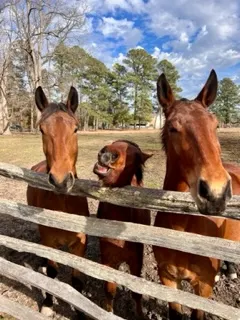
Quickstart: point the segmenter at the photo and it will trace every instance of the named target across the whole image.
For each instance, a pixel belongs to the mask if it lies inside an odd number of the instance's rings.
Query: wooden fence
[[[83,232],[95,236],[103,236],[155,245],[201,255],[214,257],[223,260],[240,263],[240,243],[233,241],[187,233],[150,226],[137,225],[132,223],[112,221],[101,219],[71,215],[61,212],[37,208],[2,199],[0,203],[0,214],[10,215],[27,221],[61,229],[78,232]],[[86,259],[69,254],[58,250],[47,248],[41,245],[6,236],[0,235],[0,245],[22,252],[32,253],[41,257],[47,258],[74,268],[92,277],[103,280],[115,282],[126,287],[135,292],[169,302],[177,302],[194,309],[198,308],[226,319],[236,320],[240,318],[240,310],[209,299],[205,299],[195,295],[158,284],[121,272]],[[198,214],[196,207],[190,195],[186,193],[168,192],[161,190],[131,187],[116,189],[101,188],[98,183],[85,180],[77,180],[71,194],[80,195],[123,206],[173,212],[181,214]],[[0,274],[23,283],[26,283],[46,291],[69,303],[94,319],[103,320],[112,320],[121,318],[105,311],[99,307],[68,285],[49,278],[34,271],[0,258]],[[26,169],[7,164],[0,163],[0,175],[10,178],[24,181],[35,187],[51,190],[46,174],[38,174]],[[20,305],[1,296],[0,301],[0,310],[20,319],[44,319],[43,315]],[[230,202],[226,211],[222,216],[240,219],[240,197],[235,196]]]

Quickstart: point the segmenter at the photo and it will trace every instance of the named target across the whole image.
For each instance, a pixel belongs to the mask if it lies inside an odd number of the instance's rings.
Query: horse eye
[[[74,131],[74,133],[78,133],[77,132],[79,128],[77,126]]]
[[[169,130],[170,133],[176,133],[179,131],[174,127],[170,127]]]
[[[118,153],[112,153],[112,160],[116,160],[119,156]]]

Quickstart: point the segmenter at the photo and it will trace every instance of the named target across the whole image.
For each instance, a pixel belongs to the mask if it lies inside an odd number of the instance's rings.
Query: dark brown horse
[[[43,149],[46,159],[31,168],[34,171],[48,174],[49,183],[52,187],[54,192],[39,189],[28,186],[27,193],[27,198],[28,204],[37,207],[66,212],[70,214],[75,214],[89,216],[87,199],[83,197],[73,196],[66,194],[72,189],[76,176],[77,178],[76,165],[78,151],[77,136],[78,126],[78,122],[74,114],[78,106],[78,95],[76,89],[71,87],[66,104],[61,103],[57,104],[53,103],[49,103],[41,87],[38,87],[35,94],[36,105],[42,114],[39,123],[40,130],[42,134]],[[71,253],[79,256],[83,256],[85,251],[87,239],[85,234],[66,231],[39,225],[39,230],[42,244],[49,247],[56,248],[66,245]],[[52,278],[55,278],[57,274],[57,264],[53,261],[48,261],[47,268],[47,275]],[[52,300],[52,296],[47,294],[42,307],[42,312],[46,314],[51,312]],[[81,281],[78,277],[78,271],[73,269],[72,278],[72,284],[76,289],[81,290]],[[65,194],[58,193],[63,191]]]
[[[94,173],[98,175],[104,186],[115,187],[123,187],[128,185],[137,186],[142,186],[143,174],[143,167],[146,161],[151,155],[142,152],[137,144],[124,140],[120,140],[104,147],[98,154],[98,161],[94,167]],[[143,244],[130,242],[126,241],[106,238],[100,238],[100,243],[101,259],[102,263],[115,269],[119,267],[121,263],[126,262],[129,266],[132,275],[140,276],[142,267],[143,257]],[[136,223],[150,225],[150,212],[146,210],[133,209],[100,202],[98,210],[98,218]],[[105,286],[106,298],[106,310],[113,311],[113,300],[116,293],[117,283],[106,282]],[[143,317],[141,303],[141,295],[133,292],[133,297],[136,303],[136,309],[138,316]]]
[[[212,71],[205,85],[195,100],[175,100],[172,90],[163,73],[159,78],[157,84],[157,92],[159,101],[163,109],[166,119],[162,134],[162,142],[166,153],[167,161],[166,172],[163,189],[177,191],[190,191],[201,213],[208,215],[216,215],[225,210],[226,205],[232,194],[232,180],[234,193],[239,193],[240,189],[239,178],[239,171],[228,165],[224,166],[221,160],[221,151],[216,132],[218,122],[215,116],[207,111],[208,106],[212,104],[215,99],[217,91],[217,78],[216,73]],[[211,295],[215,277],[219,268],[219,260],[158,247],[154,247],[154,252],[158,265],[159,276],[163,284],[175,288],[181,288],[181,280],[188,280],[192,285],[196,294],[206,298]],[[239,240],[236,230],[239,230],[238,222],[221,218],[185,215],[180,215],[172,213],[159,213],[156,218],[155,226],[205,235]],[[169,315],[171,320],[182,319],[182,306],[176,303],[169,303]],[[193,310],[191,319],[204,320],[204,312],[200,310]]]

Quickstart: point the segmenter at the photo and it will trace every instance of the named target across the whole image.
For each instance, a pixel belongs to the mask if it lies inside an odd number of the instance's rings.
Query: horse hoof
[[[89,319],[82,311],[76,310],[76,312],[77,320],[88,320]]]
[[[45,266],[41,266],[38,268],[38,272],[43,274],[47,276],[47,267]]]
[[[223,271],[227,271],[227,267],[226,264],[223,264],[221,268]]]
[[[233,280],[238,278],[237,273],[230,273],[229,276],[230,279]]]
[[[217,283],[220,279],[220,275],[218,273],[215,277],[215,283]]]
[[[144,316],[136,316],[136,320],[147,320],[148,318],[147,317],[143,315]]]
[[[46,306],[42,306],[41,310],[41,314],[42,314],[47,317],[52,317],[54,314],[54,312],[51,307]]]

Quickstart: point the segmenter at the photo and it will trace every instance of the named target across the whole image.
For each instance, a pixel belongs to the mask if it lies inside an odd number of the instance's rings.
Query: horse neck
[[[143,187],[143,183],[142,180],[139,184],[137,181],[137,179],[135,175],[134,175],[131,182],[131,186],[137,187],[141,186],[139,187]]]
[[[189,189],[185,178],[183,177],[185,176],[179,164],[179,160],[177,156],[173,155],[169,156],[167,156],[166,171],[163,189],[165,190],[172,191],[187,192]]]
[[[184,175],[179,165],[179,162],[176,156],[175,159],[172,155],[171,157],[168,157],[167,161],[166,172],[163,189],[165,190],[172,191],[187,192],[189,189],[187,183],[184,178]],[[189,218],[192,216],[186,215],[174,214],[170,213],[168,217],[169,218],[169,222],[173,230],[185,231],[187,227]]]

